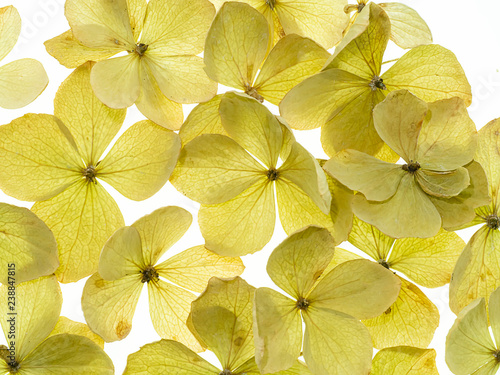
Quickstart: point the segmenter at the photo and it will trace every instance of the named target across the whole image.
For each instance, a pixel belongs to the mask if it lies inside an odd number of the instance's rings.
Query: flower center
[[[233,375],[231,371],[229,369],[225,369],[218,374],[220,375]]]
[[[383,90],[387,90],[382,78],[376,75],[375,75],[369,84],[370,88],[371,86],[372,91],[376,91],[378,89]],[[361,4],[360,5],[361,7]]]
[[[147,50],[149,46],[143,43],[138,43],[135,48],[135,52],[140,56],[143,56]]]
[[[268,170],[267,175],[268,179],[272,181],[276,181],[277,180],[279,176],[279,171],[274,168],[272,168]]]
[[[245,93],[250,96],[254,98],[260,102],[261,103],[263,103],[264,99],[257,91],[255,88],[247,84],[245,86]]]
[[[388,262],[384,259],[380,259],[379,258],[378,263],[387,269],[390,269],[390,266]]]
[[[276,0],[266,0],[266,4],[269,6],[271,10],[274,10],[276,2]]]
[[[363,10],[366,5],[365,3],[361,3],[359,4],[358,5],[358,10],[357,10],[359,14],[362,10]]]
[[[405,163],[402,167],[403,170],[412,174],[416,172],[416,171],[420,169],[420,165],[418,162],[410,161],[410,163],[406,164]]]
[[[486,217],[486,223],[487,227],[491,229],[495,229],[495,230],[500,228],[500,219],[496,214],[492,214]]]
[[[296,302],[296,307],[300,310],[307,310],[307,309],[309,306],[309,301],[306,299],[302,297]]]
[[[83,169],[82,173],[88,183],[89,182],[97,183],[96,176],[97,174],[95,166],[91,165],[90,165]]]
[[[496,350],[494,353],[493,351],[493,355],[496,360],[496,361],[500,363],[500,349]]]
[[[10,368],[10,372],[12,373],[16,373],[18,372],[20,368],[20,364],[16,361],[15,360],[7,364]]]
[[[141,271],[142,276],[141,281],[143,283],[148,283],[151,281],[157,281],[159,280],[159,276],[158,273],[153,266],[150,266],[145,269]]]

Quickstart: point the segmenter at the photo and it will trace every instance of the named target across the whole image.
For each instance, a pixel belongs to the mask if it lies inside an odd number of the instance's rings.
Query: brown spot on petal
[[[124,321],[120,321],[117,325],[115,329],[116,334],[120,340],[126,337],[130,332],[132,327],[128,323]]]

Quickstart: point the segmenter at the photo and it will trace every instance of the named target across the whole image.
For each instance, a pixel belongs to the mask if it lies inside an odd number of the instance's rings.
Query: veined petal
[[[0,186],[5,193],[18,199],[34,201],[50,198],[61,192],[80,179],[83,163],[79,154],[74,140],[66,127],[54,116],[39,114],[28,114],[0,128],[0,165],[3,172],[0,176]]]
[[[411,174],[406,174],[402,179],[395,194],[390,199],[381,202],[369,201],[360,194],[355,195],[353,203],[353,212],[362,220],[375,226],[385,234],[395,238],[412,237],[426,238],[436,235],[441,227],[441,219],[437,210],[428,197],[421,189]]]
[[[247,4],[239,2],[227,2],[221,8],[217,14],[208,33],[205,46],[204,59],[208,76],[215,81],[227,86],[246,91],[248,87],[252,87],[255,77],[267,54],[270,37],[268,22],[262,14]]]
[[[254,314],[255,358],[257,364],[262,374],[273,373],[288,369],[294,365],[301,354],[302,341],[303,337],[300,310],[296,308],[296,302],[274,290],[269,288],[258,288],[255,293],[254,310]]]
[[[312,40],[307,38],[301,37],[295,34],[289,34],[279,40],[265,61],[256,80],[254,85],[259,94],[273,104],[278,105],[285,95],[294,87],[308,77],[320,71],[330,54],[322,47]]]
[[[314,226],[310,226],[291,235],[280,244],[272,253],[269,258],[267,265],[267,271],[273,282],[296,300],[306,297],[317,280],[322,274],[333,257],[335,248],[333,239],[328,231],[324,228]]]
[[[139,97],[141,88],[140,73],[141,58],[136,54],[130,54],[123,56],[114,58],[98,62],[93,68],[91,72],[91,84],[95,94],[104,104],[111,108],[125,108],[131,106]]]
[[[220,370],[215,367],[182,344],[178,342],[170,340],[163,340],[148,344],[141,347],[139,351],[133,353],[128,356],[127,365],[124,371],[123,375],[135,375],[140,373],[146,375],[155,375],[161,373],[166,373],[174,375],[219,375]]]
[[[202,234],[205,239],[207,249],[219,254],[227,256],[241,256],[261,250],[270,240],[274,231],[276,217],[275,206],[274,185],[266,179],[256,183],[235,197],[221,204],[211,205],[202,205],[199,213],[198,220]]]
[[[402,180],[407,173],[399,165],[385,162],[362,152],[354,150],[345,150],[340,152],[324,164],[324,170],[349,188],[361,192],[368,200],[379,201],[384,201],[394,196]]]
[[[266,179],[266,169],[251,156],[237,143],[232,139],[226,136],[214,134],[204,134],[191,141],[182,148],[177,165],[171,178],[171,183],[180,191],[191,199],[204,204],[214,204],[226,202],[244,191],[259,181]]]
[[[393,374],[396,375],[439,375],[436,365],[436,351],[433,349],[422,349],[414,347],[404,346],[399,346],[397,347],[387,348],[380,351],[374,357],[370,374],[375,375]]]
[[[137,123],[131,127],[120,137],[106,156],[101,162],[97,170],[98,177],[111,185],[127,198],[140,201],[150,197],[163,187],[170,177],[175,167],[181,148],[180,138],[177,134],[150,121],[146,120]]]
[[[307,367],[301,360],[297,360],[292,367],[286,370],[273,373],[273,375],[312,375],[312,374]],[[260,375],[262,374],[258,367],[256,363],[255,358],[252,358],[236,369],[235,373],[239,374],[254,375]]]
[[[148,4],[146,0],[127,0],[127,6],[131,27],[133,32],[134,38],[137,41],[142,32]]]
[[[44,42],[47,52],[66,68],[73,69],[89,61],[99,61],[104,60],[120,52],[114,49],[100,48],[94,48],[88,47],[83,44],[74,36],[72,31],[69,30],[51,39]]]
[[[489,193],[492,199],[494,207],[497,207],[500,202],[500,119],[495,119],[490,122],[479,130],[478,142],[478,146],[475,157],[475,160],[481,164],[487,176]]]
[[[228,278],[238,276],[242,273],[245,268],[240,258],[228,257],[218,255],[208,250],[203,245],[199,245],[186,250],[168,259],[155,267],[160,276],[184,288],[200,293],[204,291],[208,282],[211,277]]]
[[[103,338],[105,342],[111,342],[124,339],[130,332],[132,328],[132,320],[143,286],[140,275],[131,275],[112,281],[107,281],[102,278],[96,273],[88,279],[83,290],[82,299],[82,309],[87,323],[91,330]]]
[[[49,335],[49,337],[61,334],[69,334],[74,335],[83,336],[91,340],[96,344],[102,349],[104,349],[104,340],[99,336],[90,330],[87,324],[79,322],[74,321],[63,316],[60,316],[58,321],[56,325]]]
[[[94,95],[90,82],[90,76],[92,67],[92,63],[87,63],[78,68],[62,83],[57,92],[54,103],[54,114],[58,118],[67,126],[73,136],[82,157],[87,166],[89,164],[95,166],[108,146],[119,131],[124,121],[126,113],[126,109],[118,110],[107,107]]]
[[[48,84],[49,80],[46,72],[42,65],[39,61],[33,59],[25,58],[8,63],[0,68],[0,107],[11,109],[15,109],[23,107],[34,101],[44,90]]]
[[[52,274],[58,268],[59,264],[57,249],[57,245],[54,236],[46,224],[28,209],[14,206],[4,203],[0,203],[0,262],[5,265],[6,269],[0,276],[0,283],[13,285],[8,281],[18,284]],[[14,264],[15,269],[12,275],[7,269],[9,264]]]
[[[135,46],[134,37],[130,22],[127,5],[127,0],[102,1],[98,0],[68,0],[65,5],[65,15],[70,25],[74,35],[86,46],[94,48],[104,48],[118,52],[126,50],[132,50]]]
[[[202,351],[202,348],[187,326],[186,323],[190,311],[191,303],[197,297],[192,293],[167,282],[160,280],[148,283],[149,305],[152,322],[156,332],[164,339],[171,339],[182,343],[192,350],[196,352]]]
[[[21,30],[21,18],[17,9],[13,6],[8,6],[0,8],[0,60],[4,59],[8,55],[15,45],[19,37]]]
[[[215,15],[215,7],[207,0],[195,0],[187,2],[180,0],[172,0],[167,2],[160,0],[153,0],[148,3],[147,13],[141,38],[141,42],[148,45],[148,51],[159,52],[167,56],[196,55],[202,52],[205,41],[205,37],[209,29],[211,23]]]
[[[56,272],[59,280],[64,283],[73,282],[89,275],[97,270],[100,252],[106,241],[113,232],[124,225],[123,217],[116,203],[106,190],[99,184],[85,182],[81,179],[63,192],[48,200],[36,202],[32,207],[32,211],[45,222],[54,234],[58,244],[60,266]]]
[[[455,97],[463,99],[466,105],[470,105],[472,98],[470,85],[460,64],[452,52],[438,45],[426,45],[413,48],[404,55],[390,68],[382,76],[384,83],[389,91],[403,89],[407,89],[424,101],[431,102],[438,100]]]
[[[391,26],[391,40],[402,48],[413,48],[422,45],[432,44],[432,35],[428,26],[416,11],[404,4],[393,2],[386,3],[379,4],[382,9],[386,12],[390,20]]]
[[[375,227],[355,217],[354,217],[352,229],[349,235],[349,242],[376,261],[383,260],[387,260],[392,247],[395,241],[395,239],[384,234]]]
[[[343,1],[318,0],[313,2],[302,0],[283,0],[276,2],[275,9],[281,24],[286,34],[296,34],[313,39],[327,49],[331,48],[342,39],[342,33],[348,23],[348,17],[343,10],[347,2]]]
[[[416,178],[421,188],[428,194],[434,196],[447,198],[459,195],[463,190],[469,186],[470,182],[469,174],[467,168],[459,167],[458,169],[451,171],[443,171],[445,172],[428,170],[423,169],[416,172]]]
[[[489,301],[489,319],[494,337],[496,343],[500,338],[500,288],[498,288],[493,292],[491,293]],[[497,343],[497,348],[499,346]]]

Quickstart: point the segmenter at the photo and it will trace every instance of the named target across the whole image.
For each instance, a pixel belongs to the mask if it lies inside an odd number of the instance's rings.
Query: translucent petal
[[[54,116],[38,114],[28,114],[13,121],[8,125],[0,127],[0,167],[5,172],[0,175],[0,186],[5,193],[18,199],[31,201],[49,199],[67,188],[81,177],[81,169],[83,165],[75,143],[67,128]]]
[[[227,2],[221,8],[217,14],[208,33],[205,46],[204,59],[208,76],[212,79],[224,85],[244,90],[253,86],[254,79],[267,54],[270,36],[267,20],[262,14],[247,4],[238,2]]]
[[[214,134],[204,134],[194,139],[184,146],[180,154],[178,164],[172,175],[171,182],[176,188],[189,198],[204,204],[214,204],[226,202],[244,191],[259,181],[266,180],[266,169],[251,156],[237,143],[232,139],[226,136]]]
[[[107,107],[94,95],[90,82],[90,74],[92,67],[92,63],[87,63],[78,68],[62,83],[57,92],[54,102],[54,115],[64,123],[68,128],[73,136],[82,157],[86,165],[93,165],[95,166],[108,146],[119,131],[125,119],[126,113],[126,109],[118,110]]]
[[[224,256],[241,256],[261,250],[270,240],[274,231],[276,216],[275,208],[274,185],[266,180],[262,182],[258,182],[234,198],[224,203],[215,205],[202,205],[198,217],[200,228],[206,242],[205,246],[212,251]]]
[[[304,363],[300,361],[295,361],[293,366],[287,370],[276,372],[272,375],[310,375],[312,374]],[[236,369],[235,373],[239,374],[254,375],[260,375],[262,374],[258,367],[254,357],[247,361],[247,362]]]
[[[144,20],[146,14],[147,8],[147,0],[127,0],[127,5],[130,22],[134,37],[136,41],[138,40],[143,28]]]
[[[498,288],[493,292],[491,293],[489,301],[489,319],[491,326],[494,338],[498,349],[498,343],[500,340],[500,288]]]
[[[168,259],[155,267],[160,276],[184,288],[200,293],[204,291],[207,285],[208,280],[213,277],[225,278],[239,276],[245,268],[240,258],[226,257],[218,255],[208,250],[203,245],[199,245],[186,250]]]
[[[123,218],[115,201],[100,184],[90,183],[81,180],[49,200],[36,202],[32,208],[33,212],[44,221],[54,234],[58,245],[60,266],[56,272],[59,280],[64,283],[73,282],[89,275],[97,270],[100,252],[108,237],[117,229],[124,225]]]
[[[104,340],[99,336],[91,331],[88,326],[84,323],[77,322],[67,318],[61,315],[56,325],[50,334],[49,337],[61,334],[68,334],[82,336],[86,337],[91,340],[96,344],[102,349],[104,349]]]
[[[383,349],[377,353],[373,360],[372,367],[370,374],[375,375],[391,374],[398,375],[438,375],[438,371],[436,365],[436,351],[433,349],[422,349],[414,347],[404,346]]]
[[[47,74],[41,63],[33,59],[26,58],[11,62],[0,67],[0,107],[8,109],[15,109],[24,107],[34,101],[44,90],[47,86],[49,81]]]
[[[4,59],[14,47],[17,41],[21,31],[21,18],[17,9],[13,6],[8,6],[0,8],[0,60]]]
[[[161,280],[155,281],[151,281],[148,285],[149,303],[151,319],[156,332],[164,339],[171,339],[180,342],[196,352],[202,351],[202,348],[187,326],[186,323],[190,311],[191,303],[196,297],[193,293]]]
[[[296,302],[269,288],[260,288],[255,291],[254,314],[254,322],[255,348],[256,361],[259,367],[261,373],[266,374],[286,370],[294,365],[301,354],[302,340],[303,335],[302,330],[302,322],[300,311],[296,307]]]
[[[388,236],[379,231],[377,228],[355,217],[354,217],[352,229],[349,235],[349,242],[372,258],[376,261],[383,260],[387,260],[392,247],[395,241],[395,239]]]
[[[423,191],[432,196],[448,198],[449,197],[453,197],[459,195],[465,188],[469,186],[470,182],[468,171],[466,168],[461,167],[455,170],[443,172],[439,171],[423,170],[417,171],[416,176],[418,182]]]
[[[178,134],[146,120],[137,123],[128,129],[116,142],[100,164],[97,171],[99,178],[108,183],[129,199],[140,201],[150,197],[159,191],[166,184],[174,169],[180,152],[181,142]]]
[[[296,300],[302,297],[306,297],[316,281],[321,275],[329,263],[333,256],[335,249],[333,239],[328,231],[324,228],[314,226],[310,226],[291,235],[286,239],[277,247],[270,256],[267,265],[267,271],[273,282]]]
[[[140,275],[130,275],[114,281],[107,281],[102,278],[96,273],[88,279],[83,290],[82,299],[82,309],[89,328],[103,338],[105,342],[111,342],[124,339],[130,332],[132,328],[132,320],[143,286]]]
[[[489,193],[493,201],[493,203],[496,207],[500,202],[500,123],[500,119],[495,119],[490,122],[479,130],[478,143],[478,148],[474,159],[481,164],[486,174],[489,185]]]
[[[0,277],[0,282],[5,285],[10,281],[17,284],[51,274],[56,270],[59,265],[57,250],[57,245],[54,236],[48,227],[37,216],[27,209],[14,206],[4,203],[0,203],[0,262],[4,264],[5,270]],[[14,274],[10,275],[8,269],[8,264],[14,264]]]

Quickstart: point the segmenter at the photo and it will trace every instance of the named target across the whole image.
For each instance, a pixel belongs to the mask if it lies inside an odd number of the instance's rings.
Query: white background
[[[416,9],[429,25],[434,35],[434,42],[454,51],[462,65],[472,86],[473,102],[468,111],[478,129],[491,120],[500,116],[500,25],[498,19],[500,4],[499,0],[401,0]],[[17,45],[14,50],[1,64],[23,57],[32,57],[42,62],[50,78],[49,86],[35,102],[20,110],[0,110],[0,124],[5,124],[27,113],[53,113],[53,99],[60,83],[72,72],[62,66],[46,52],[43,42],[67,30],[68,26],[64,14],[64,0],[0,0],[0,6],[15,5],[20,12],[23,22],[23,29]],[[134,317],[132,330],[129,336],[121,342],[106,344],[105,349],[114,362],[117,374],[121,374],[126,364],[127,355],[136,351],[143,345],[160,339],[153,328],[149,317],[147,293],[145,288]],[[127,225],[162,206],[177,205],[190,211],[196,220],[198,205],[180,194],[168,183],[154,196],[146,201],[136,202],[126,199],[110,187],[106,186],[121,208]],[[437,306],[441,314],[440,326],[430,347],[437,350],[438,369],[441,375],[451,374],[444,361],[444,346],[446,335],[456,316],[448,309],[448,286],[436,289],[422,289]],[[247,268],[242,276],[254,287],[273,286],[264,269],[270,252],[287,237],[277,221],[274,235],[270,243],[260,252],[242,258]],[[62,314],[74,320],[84,322],[80,304],[81,293],[86,279],[76,283],[62,285],[64,299]],[[319,141],[319,129],[305,132],[295,132],[298,141],[317,157],[326,158]],[[190,247],[204,242],[195,220],[186,235],[167,253],[167,257]],[[129,109],[124,126],[119,135],[143,116],[134,107]],[[32,203],[18,201],[0,192],[0,201],[30,208]],[[404,52],[390,43],[385,60],[399,57]],[[458,232],[466,242],[477,228],[472,228]],[[202,355],[217,365],[215,357],[209,354]],[[269,105],[270,109],[278,115],[277,107]],[[193,106],[185,106],[186,117]],[[352,249],[347,243],[340,246]],[[221,87],[220,92],[226,91]]]

